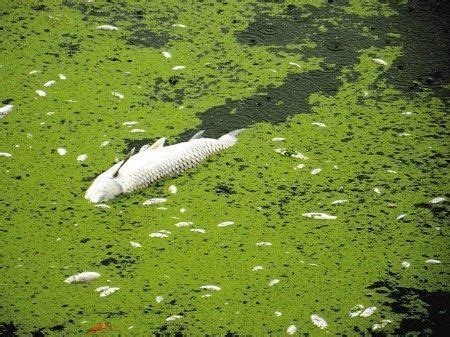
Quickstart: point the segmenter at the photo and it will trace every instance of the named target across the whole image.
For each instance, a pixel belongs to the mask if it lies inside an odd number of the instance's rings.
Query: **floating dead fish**
[[[123,100],[125,96],[123,94],[116,92],[111,92],[113,96],[117,97],[122,100],[122,98]]]
[[[185,227],[193,225],[193,222],[179,222],[174,225],[177,227]]]
[[[186,212],[186,209],[182,208],[178,211],[180,211],[180,213],[182,213]]]
[[[314,219],[323,220],[332,220],[338,218],[335,216],[329,215],[325,213],[322,213],[313,212],[309,213],[306,213],[302,214],[302,216]]]
[[[319,171],[320,173],[322,169],[320,168],[315,168],[317,169],[314,169],[311,171],[311,175],[315,175],[319,173]]]
[[[140,248],[142,247],[140,243],[131,241],[130,243],[132,247],[136,248]]]
[[[316,314],[312,314],[310,317],[313,324],[321,329],[326,329],[328,326],[327,322],[321,317]]]
[[[186,68],[185,66],[175,66],[171,69],[174,70],[182,70]]]
[[[283,314],[279,311],[275,311],[274,313],[276,317],[281,317],[282,315]]]
[[[297,165],[295,168],[294,166],[294,170],[298,170],[304,168],[305,166],[305,164],[301,164]]]
[[[98,30],[115,31],[119,30],[119,28],[115,26],[111,25],[99,25],[101,26],[97,26],[96,29]]]
[[[12,157],[12,154],[4,152],[0,152],[0,157]]]
[[[49,87],[53,86],[56,82],[55,80],[50,80],[46,82],[46,84],[45,82],[43,86],[45,87]]]
[[[133,129],[129,131],[131,132],[129,133],[144,133],[147,131],[143,129]]]
[[[0,109],[0,118],[1,118],[12,112],[14,108],[14,106],[10,104],[8,104],[6,105],[1,108]]]
[[[127,122],[123,122],[122,125],[129,126],[135,125],[139,123],[135,121],[125,121]]]
[[[155,238],[167,238],[168,236],[168,234],[166,233],[164,233],[160,231],[158,232],[157,232],[149,234],[150,237]]]
[[[201,286],[200,289],[204,290],[213,291],[219,291],[222,289],[218,286],[214,285],[203,285],[205,286]]]
[[[295,335],[293,334],[297,333],[298,330],[296,326],[295,325],[291,325],[287,328],[286,333],[286,334],[291,335]]]
[[[396,208],[397,206],[397,204],[393,203],[387,203],[387,207],[390,208]]]
[[[314,122],[310,124],[323,128],[327,126],[323,123],[318,122]]]
[[[396,220],[400,220],[407,216],[407,214],[399,214],[401,215],[397,216]]]
[[[364,310],[364,306],[360,304],[358,304],[356,305],[350,309],[349,313],[348,313],[350,317],[356,317],[360,315],[363,311]]]
[[[82,154],[77,157],[77,161],[85,162],[83,161],[87,160],[88,156],[87,154],[86,154]]]
[[[385,66],[389,65],[388,64],[385,60],[378,58],[372,58],[372,61],[377,64]]]
[[[409,116],[413,114],[412,112],[408,111],[404,112],[403,111],[402,115]]]
[[[207,298],[212,296],[212,294],[206,293],[208,294],[204,294],[200,297],[204,298]]]
[[[58,154],[62,156],[64,156],[67,152],[67,150],[65,148],[59,147],[57,149]]]
[[[283,155],[287,153],[286,149],[284,148],[277,148],[273,150],[277,153],[279,153]]]
[[[365,309],[364,309],[362,313],[358,316],[363,317],[368,317],[375,313],[375,311],[378,309],[375,307],[369,307]]]
[[[376,331],[382,329],[388,324],[392,323],[392,321],[387,319],[384,319],[383,321],[382,319],[380,323],[377,323],[373,324],[372,329],[372,331]]]
[[[256,246],[261,247],[265,247],[272,246],[272,243],[268,242],[260,242],[256,243]]]
[[[302,67],[298,64],[294,62],[289,62],[289,64],[295,66],[299,68],[300,68]]]
[[[401,265],[403,266],[401,267],[408,268],[412,265],[407,261],[403,261]]]
[[[180,24],[176,23],[178,24],[173,24],[172,27],[175,27],[186,28],[186,25],[182,24]]]
[[[45,91],[41,90],[37,90],[35,91],[40,97],[44,97],[48,95],[47,94]]]
[[[102,147],[106,146],[111,142],[107,140],[108,141],[104,141],[99,145]]]
[[[427,259],[425,262],[425,263],[430,264],[440,264],[443,263],[439,260],[435,259]]]
[[[253,267],[252,270],[252,271],[256,271],[263,270],[263,266],[259,265],[257,265]]]
[[[64,80],[68,79],[67,78],[64,74],[58,74],[59,78],[59,79]]]
[[[174,185],[170,185],[168,188],[169,192],[173,194],[176,194],[177,192],[177,187]]]
[[[286,140],[286,138],[279,137],[276,137],[272,138],[272,141],[277,142],[282,142]]]
[[[375,188],[373,189],[375,193],[380,194],[381,194],[381,190],[379,188]]]
[[[35,74],[41,72],[38,70],[33,70],[29,72],[30,75]]]
[[[279,283],[281,281],[278,279],[273,279],[269,281],[268,284],[269,286],[273,286]]]
[[[348,202],[348,200],[346,199],[339,199],[341,200],[336,200],[331,203],[333,205],[337,205],[342,204]]]
[[[161,303],[164,299],[163,296],[159,296],[161,295],[157,296],[156,296],[155,300],[157,303]]]
[[[120,289],[121,288],[115,287],[103,286],[95,289],[95,291],[99,292],[101,294],[98,296],[102,297],[105,297],[109,295],[114,293]]]
[[[189,230],[192,232],[199,233],[205,234],[203,233],[206,233],[206,230],[199,228],[193,228]]]
[[[168,200],[165,198],[151,198],[153,199],[149,199],[143,202],[144,207],[145,206],[157,204],[161,204],[166,202]]]
[[[171,316],[167,318],[166,317],[166,321],[172,321],[183,318],[183,316],[179,315],[174,315],[172,316]]]
[[[299,152],[296,153],[291,155],[292,158],[295,158],[304,160],[308,160],[309,158],[301,153],[297,153]]]
[[[82,272],[78,274],[66,278],[64,282],[69,284],[76,283],[86,283],[96,279],[100,277],[102,275],[96,272],[86,271],[87,272]]]
[[[436,204],[444,201],[447,199],[444,197],[437,197],[432,199],[428,202],[431,204]]]
[[[95,207],[104,209],[108,209],[111,208],[109,205],[105,204],[96,204]]]
[[[169,52],[165,51],[163,51],[162,54],[165,58],[171,58],[172,56]]]
[[[404,137],[411,136],[411,134],[410,133],[402,132],[403,133],[399,133],[398,136],[400,137]]]
[[[231,221],[225,221],[220,223],[216,226],[219,227],[225,227],[229,226],[234,225],[235,222]]]
[[[386,171],[389,173],[397,174],[397,172],[393,170],[389,169]]]

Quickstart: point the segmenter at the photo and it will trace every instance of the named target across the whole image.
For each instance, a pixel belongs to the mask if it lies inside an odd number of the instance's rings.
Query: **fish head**
[[[122,186],[117,182],[112,173],[108,170],[97,177],[88,189],[85,194],[85,198],[94,203],[105,201],[112,199],[123,192]]]

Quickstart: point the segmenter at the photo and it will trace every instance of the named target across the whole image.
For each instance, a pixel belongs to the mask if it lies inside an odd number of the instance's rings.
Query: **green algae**
[[[153,3],[151,11],[140,1],[115,2],[47,1],[45,7],[25,2],[2,7],[3,17],[1,100],[13,99],[14,111],[1,120],[1,151],[12,153],[12,158],[2,158],[3,248],[2,321],[18,329],[18,335],[40,332],[47,334],[78,334],[101,322],[110,322],[114,334],[283,334],[291,323],[298,326],[300,333],[325,334],[309,321],[313,312],[327,320],[330,334],[364,334],[383,318],[393,321],[382,330],[387,333],[431,333],[445,330],[445,310],[435,297],[448,298],[447,202],[430,206],[427,201],[437,196],[448,196],[445,98],[433,83],[411,92],[398,82],[413,83],[409,73],[395,81],[391,79],[403,57],[408,57],[396,14],[404,9],[368,1],[363,9],[356,1],[341,7],[318,1],[281,4],[233,2],[184,4],[180,2]],[[248,130],[240,135],[238,144],[186,173],[109,202],[110,209],[95,208],[82,197],[94,177],[127,152],[128,147],[166,136],[172,143],[201,127],[214,136],[244,125]],[[86,269],[101,272],[101,278],[85,285],[66,285],[63,279]],[[350,318],[347,312],[358,303],[378,307],[374,316]],[[165,209],[141,206],[150,197],[168,197]],[[311,220],[301,215],[310,212],[323,212],[337,216],[336,220]],[[121,287],[119,291],[102,299],[94,289],[104,285]],[[205,234],[174,226],[178,221],[190,221]],[[145,133],[131,133],[124,121],[137,121]],[[99,24],[115,24],[121,29],[115,32],[94,30]],[[163,229],[172,231],[168,238],[149,238],[149,234]],[[389,19],[392,25],[375,31],[364,28]],[[218,292],[199,290],[206,283],[221,286]],[[289,21],[294,17],[306,21],[303,31]],[[426,265],[425,259],[441,259],[444,264]],[[52,78],[58,81],[51,89],[41,85]],[[76,162],[78,154],[88,153],[87,162]],[[371,58],[383,58],[389,65],[376,65]],[[382,37],[389,33],[397,34],[387,45]],[[307,161],[290,157],[297,152],[307,155]],[[234,225],[220,229],[218,222],[235,221]],[[168,185],[177,185],[178,193],[170,196]],[[37,97],[35,89],[47,90],[47,97]],[[57,147],[68,149],[66,156],[58,156]],[[171,315],[183,315],[182,319],[166,322]],[[271,142],[274,137],[286,137],[284,143]],[[274,152],[276,148],[286,148],[287,156]],[[161,55],[163,49],[173,54],[170,60]],[[337,199],[348,199],[343,205],[331,205]],[[142,243],[142,248],[131,248],[130,241]],[[186,65],[183,71],[172,71],[175,65]],[[123,101],[112,95],[112,91],[124,94]],[[271,279],[280,279],[280,284],[268,286]],[[271,242],[273,246],[259,247],[256,243]],[[400,264],[406,260],[412,264],[407,270]],[[251,271],[256,264],[264,266],[263,270]],[[154,300],[159,294],[165,298],[160,304]],[[66,74],[67,80],[58,80],[58,73]],[[314,168],[322,169],[317,175],[310,174]],[[275,97],[269,105],[266,97]]]

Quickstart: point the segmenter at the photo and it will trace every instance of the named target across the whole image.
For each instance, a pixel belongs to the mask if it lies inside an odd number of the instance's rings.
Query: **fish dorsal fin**
[[[203,134],[205,131],[206,130],[202,130],[198,132],[192,136],[189,140],[189,141],[201,138]]]
[[[167,138],[163,137],[159,139],[151,145],[147,144],[141,147],[139,152],[142,152],[147,150],[156,149],[163,147],[165,143],[166,139]]]
[[[130,158],[134,153],[135,151],[135,147],[133,147],[127,155],[126,155],[121,164],[117,169],[113,175],[112,177],[114,178],[118,176],[119,171]]]

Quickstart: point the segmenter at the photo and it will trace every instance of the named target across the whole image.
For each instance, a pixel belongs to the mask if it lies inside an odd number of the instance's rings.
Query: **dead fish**
[[[277,153],[279,153],[283,155],[287,153],[287,150],[284,148],[277,148],[273,150]]]
[[[431,204],[436,204],[444,201],[447,199],[444,197],[437,197],[432,199],[428,202]]]
[[[332,220],[338,218],[335,216],[329,215],[325,213],[321,213],[314,212],[310,213],[306,213],[302,214],[302,216],[314,219],[325,220]]]
[[[199,228],[194,228],[190,229],[191,232],[204,234],[205,232],[206,234],[206,230]]]
[[[163,51],[162,54],[165,58],[171,58],[172,56],[169,52],[165,51]]]
[[[47,94],[45,91],[41,90],[37,90],[35,91],[40,97],[44,97],[48,95]]]
[[[140,248],[142,247],[140,243],[131,241],[130,243],[132,247],[136,248]]]
[[[348,313],[350,317],[356,317],[360,315],[363,311],[364,310],[364,306],[360,304],[358,304],[356,305],[350,309],[349,313]]]
[[[337,205],[345,203],[349,200],[346,199],[342,199],[340,200],[336,200],[331,203],[333,205]]]
[[[276,317],[281,317],[282,315],[283,314],[279,311],[275,311],[274,313]]]
[[[13,111],[14,107],[13,105],[9,104],[6,105],[1,108],[0,109],[0,118],[4,117],[5,116],[11,112]]]
[[[59,79],[64,80],[68,79],[67,78],[64,74],[58,74]]]
[[[225,227],[233,225],[235,223],[232,221],[225,221],[220,223],[216,226],[219,227]]]
[[[399,214],[401,215],[397,216],[396,220],[400,220],[406,217],[408,215],[406,214]]]
[[[282,142],[286,140],[286,138],[279,137],[276,137],[272,138],[272,141],[277,142]]]
[[[113,96],[117,97],[122,100],[122,98],[123,100],[125,96],[122,94],[118,92],[111,92]]]
[[[43,86],[45,87],[49,87],[53,86],[56,82],[55,80],[50,80],[46,82],[46,84],[45,82]]]
[[[321,317],[316,314],[312,314],[310,317],[313,324],[321,329],[326,329],[328,326],[327,322]]]
[[[272,246],[272,243],[268,242],[260,242],[256,243],[256,246],[261,247],[265,247]]]
[[[240,129],[231,132],[222,136],[218,139],[202,138],[203,131],[198,132],[188,141],[165,147],[164,146],[165,138],[161,138],[151,146],[146,148],[138,153],[134,155],[134,149],[121,161],[117,163],[96,178],[85,194],[85,198],[95,203],[111,199],[121,194],[128,193],[141,189],[156,181],[179,173],[194,166],[211,155],[231,146],[237,142],[237,135],[244,129]]]
[[[119,28],[115,26],[111,25],[99,25],[101,26],[97,26],[96,29],[99,30],[115,31],[119,30]]]
[[[392,323],[392,321],[387,319],[384,319],[383,321],[382,319],[380,323],[377,323],[373,324],[372,329],[372,331],[376,331],[381,329],[385,327],[387,324]]]
[[[164,233],[160,231],[158,232],[157,232],[149,234],[150,237],[155,238],[167,238],[168,236],[168,234],[166,233]]]
[[[33,70],[29,72],[30,75],[35,74],[41,72],[38,70]]]
[[[381,190],[379,188],[375,188],[373,189],[375,193],[380,194],[381,194]]]
[[[407,268],[409,268],[411,264],[407,261],[404,261],[401,263],[402,267]]]
[[[177,227],[185,227],[193,225],[193,222],[179,222],[174,225]]]
[[[168,188],[169,192],[173,194],[176,194],[177,192],[177,187],[174,185],[170,185]]]
[[[174,70],[182,70],[186,68],[185,66],[175,66],[171,69]]]
[[[204,290],[213,291],[219,291],[222,289],[218,286],[214,285],[203,285],[205,286],[201,286],[200,289]]]
[[[389,65],[388,64],[385,60],[378,58],[372,58],[372,61],[377,64],[385,66]]]
[[[256,271],[263,270],[263,266],[259,265],[257,265],[253,267],[252,270],[252,271]]]
[[[88,156],[87,154],[86,154],[82,154],[77,157],[77,161],[85,162],[83,161],[87,160]]]
[[[147,131],[143,129],[138,129],[137,128],[130,130],[130,133],[143,133]]]
[[[86,283],[96,279],[100,277],[102,275],[96,272],[86,271],[87,272],[82,272],[78,274],[66,278],[64,282],[69,284],[76,283]]]
[[[297,153],[291,155],[292,158],[302,159],[304,160],[308,160],[308,157],[302,154],[297,152]]]
[[[318,122],[314,122],[310,124],[323,128],[327,126],[323,123]]]
[[[159,204],[164,203],[168,200],[165,198],[151,198],[153,199],[149,199],[143,202],[143,205],[146,206],[155,204]]]
[[[301,169],[305,167],[305,164],[299,164],[293,168],[295,169],[293,170],[297,170]]]
[[[4,152],[0,152],[0,157],[12,157],[12,154]]]
[[[111,142],[107,140],[108,141],[104,141],[99,145],[102,147],[106,146]]]
[[[297,333],[298,330],[296,326],[295,325],[291,325],[287,328],[286,333],[286,334],[291,335],[295,335],[293,334]]]
[[[58,154],[62,156],[64,156],[67,152],[67,150],[65,148],[59,147],[57,149]]]
[[[315,168],[317,169],[314,169],[311,171],[311,175],[315,175],[319,173],[319,171],[320,173],[322,169],[320,168]]]
[[[157,303],[161,303],[164,299],[163,296],[157,295],[159,296],[156,296],[155,300]]]
[[[175,27],[186,28],[186,25],[182,24],[180,24],[176,23],[178,24],[173,24],[172,27]]]
[[[104,297],[109,296],[109,295],[114,293],[120,289],[119,287],[115,287],[104,286],[97,288],[94,290],[100,293],[100,297]]]
[[[440,264],[443,263],[439,260],[435,259],[427,259],[425,262],[425,263],[430,264]]]
[[[167,318],[166,317],[166,321],[172,321],[183,318],[183,316],[181,315],[174,315],[172,316],[171,316]]]
[[[362,313],[358,316],[363,317],[368,317],[375,313],[375,312],[377,308],[375,307],[369,307],[365,309],[364,309]]]
[[[268,284],[269,286],[273,286],[279,283],[281,281],[278,279],[273,279],[269,281]]]
[[[95,207],[104,209],[108,209],[111,208],[109,205],[103,204],[96,204]]]
[[[126,126],[130,126],[138,124],[138,122],[134,121],[126,121],[128,122],[123,122],[122,125]]]
[[[289,62],[289,64],[295,66],[299,68],[300,68],[302,67],[298,64],[294,62]]]

